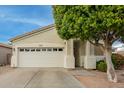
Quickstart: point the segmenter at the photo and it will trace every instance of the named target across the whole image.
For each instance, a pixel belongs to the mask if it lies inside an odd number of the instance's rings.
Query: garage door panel
[[[33,51],[34,52],[30,51],[26,52],[27,51],[19,52],[19,67],[63,67],[64,63],[64,51],[55,51],[51,50],[53,51]],[[40,49],[42,50],[42,48]]]

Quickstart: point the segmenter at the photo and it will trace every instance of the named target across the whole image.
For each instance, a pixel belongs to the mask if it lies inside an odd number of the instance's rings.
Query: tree
[[[112,63],[111,57],[112,53],[112,46],[113,42],[120,38],[123,38],[124,36],[124,6],[103,5],[90,5],[88,6],[82,5],[78,6],[53,6],[53,11],[56,27],[57,30],[60,37],[63,39],[67,40],[73,38],[79,38],[82,40],[87,40],[92,44],[96,46],[99,46],[103,51],[106,57],[107,69],[107,74],[109,81],[116,82],[117,82],[117,76],[115,72],[114,67]],[[103,43],[99,42],[102,41]]]

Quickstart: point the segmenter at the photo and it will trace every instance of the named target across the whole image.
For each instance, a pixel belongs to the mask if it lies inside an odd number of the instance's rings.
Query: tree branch
[[[103,51],[105,49],[104,45],[100,43],[94,43],[93,41],[89,40],[88,40],[90,43],[96,46],[99,46]]]
[[[114,31],[107,37],[110,38],[109,40],[110,40],[111,44],[113,44],[114,41],[118,40],[120,37],[117,37],[117,34],[120,33],[118,31]],[[111,37],[111,38],[110,37]]]
[[[114,39],[113,37],[113,40],[111,42],[113,45],[113,41],[114,42],[120,38],[119,36],[118,38]]]

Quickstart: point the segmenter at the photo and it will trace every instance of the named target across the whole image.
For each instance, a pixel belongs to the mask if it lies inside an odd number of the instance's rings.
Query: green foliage
[[[105,60],[101,60],[97,62],[96,69],[100,71],[105,72],[107,71],[107,64],[103,61]]]
[[[111,42],[115,39],[121,36],[121,38],[124,34],[123,29],[124,31],[124,6],[116,5],[117,6],[113,5],[80,5],[76,6],[53,6],[53,12],[56,26],[58,33],[60,36],[62,38],[67,40],[71,38],[79,38],[82,40],[96,40],[94,41],[104,40],[107,32],[110,32],[109,39]],[[114,34],[114,39],[113,37]]]
[[[112,62],[114,66],[115,69],[118,70],[122,68],[120,67],[124,65],[124,56],[117,54],[113,54],[112,57]],[[105,61],[103,60],[99,60],[101,61],[98,61],[96,65],[96,69],[100,71],[106,72],[107,68],[107,65]]]
[[[112,61],[115,69],[121,69],[121,65],[122,67],[124,64],[124,56],[117,54],[113,54],[112,57]]]
[[[53,6],[53,11],[55,22],[56,28],[60,37],[63,39],[67,40],[73,38],[77,38],[83,40],[87,40],[91,43],[95,45],[100,46],[104,51],[111,52],[111,47],[113,42],[118,39],[121,38],[122,38],[124,42],[124,6],[120,5],[82,5],[68,6],[64,6],[60,5],[62,6]],[[101,69],[101,65],[105,65],[104,66],[106,65],[102,62],[103,63],[99,64]],[[103,43],[98,42],[101,40]]]

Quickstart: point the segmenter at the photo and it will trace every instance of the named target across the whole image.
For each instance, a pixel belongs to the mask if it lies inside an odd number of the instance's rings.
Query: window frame
[[[19,50],[20,52],[24,52],[26,50],[24,48],[20,48]]]
[[[49,52],[52,52],[52,48],[47,48],[48,53]]]
[[[63,48],[58,48],[58,51],[61,52],[63,51]]]
[[[31,50],[28,48],[23,49],[26,51],[24,52],[29,52]]]
[[[45,48],[40,49],[44,52],[48,50]]]
[[[38,48],[34,50],[37,52],[40,52],[41,50],[42,49]]]
[[[33,48],[29,50],[32,52],[35,52],[36,50],[37,49]]]
[[[53,48],[53,52],[57,52],[58,50],[58,48]]]

